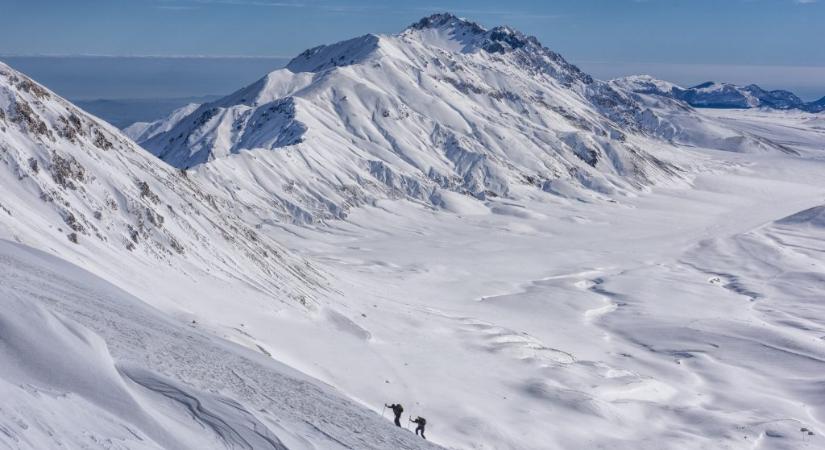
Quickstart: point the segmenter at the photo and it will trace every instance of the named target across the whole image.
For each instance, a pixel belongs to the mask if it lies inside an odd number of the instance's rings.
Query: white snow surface
[[[168,117],[168,121],[144,122],[137,122],[123,129],[124,134],[134,141],[141,141],[146,140],[160,133],[169,131],[173,124],[200,107],[200,104],[194,103],[190,103],[173,111]]]
[[[713,158],[717,166],[698,175],[691,188],[659,188],[633,199],[595,205],[579,203],[497,202],[485,212],[464,207],[454,215],[392,201],[356,211],[345,224],[312,230],[288,225],[281,232],[292,248],[303,248],[339,279],[348,302],[340,307],[359,327],[341,348],[364,346],[379,355],[349,350],[344,362],[386,375],[391,384],[376,394],[373,383],[361,384],[361,374],[303,365],[301,355],[316,354],[321,361],[336,360],[336,350],[310,341],[282,358],[362,399],[398,398],[414,403],[432,423],[431,438],[453,448],[600,448],[623,449],[700,448],[820,448],[825,417],[820,387],[825,366],[825,312],[822,305],[825,243],[823,160],[785,156],[745,155],[699,150],[694,155]],[[266,330],[251,332],[266,341]],[[815,436],[802,435],[800,428],[810,429]]]
[[[484,30],[449,15],[432,16],[395,37],[373,36],[310,51],[293,62],[293,68],[318,72],[277,71],[220,102],[200,107],[173,126],[202,137],[166,149],[178,162],[198,164],[184,176],[146,155],[127,138],[2,65],[0,133],[0,231],[0,251],[0,442],[11,448],[425,448],[431,444],[391,425],[383,403],[403,403],[405,420],[418,415],[428,418],[427,435],[434,444],[457,449],[815,449],[825,447],[823,376],[825,372],[825,156],[821,115],[760,111],[696,111],[682,104],[612,89],[632,113],[622,122],[592,94],[601,87],[546,50],[516,66],[536,43],[509,29]],[[518,121],[513,104],[486,96],[522,85],[570,106],[578,121],[553,112],[534,113],[535,100]],[[458,153],[430,151],[436,122],[456,138]],[[554,165],[587,176],[515,183]],[[461,179],[435,188],[420,174],[426,166]],[[594,168],[570,151],[585,140],[599,156]],[[423,95],[445,75],[488,90],[463,92],[451,82]],[[390,129],[403,105],[417,121]],[[165,215],[163,226],[148,226],[152,212]],[[409,82],[379,84],[380,75]],[[226,133],[242,115],[242,129]],[[328,58],[344,49],[352,58]],[[104,208],[114,196],[119,208]]]
[[[176,321],[94,275],[53,256],[0,239],[0,390],[3,400],[0,410],[0,444],[5,448],[45,449],[52,448],[121,449],[334,449],[375,448],[421,449],[438,448],[396,427],[374,413],[342,397],[340,393],[259,353],[228,342],[200,328],[199,324]]]

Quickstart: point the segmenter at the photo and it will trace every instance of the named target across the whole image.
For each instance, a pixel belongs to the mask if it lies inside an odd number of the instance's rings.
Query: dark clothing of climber
[[[416,435],[419,435],[419,431],[420,432],[420,436],[425,439],[426,439],[424,432],[425,432],[426,419],[422,417],[418,417],[414,420],[410,419],[411,421],[412,422],[417,424],[418,425],[416,429],[415,428]]]
[[[398,404],[386,405],[385,403],[385,407],[391,408],[395,416],[394,422],[396,426],[401,427],[400,419],[402,414],[404,410],[402,406],[403,405]]]

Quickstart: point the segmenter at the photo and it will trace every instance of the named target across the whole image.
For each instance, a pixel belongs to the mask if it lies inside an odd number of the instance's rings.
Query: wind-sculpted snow
[[[431,449],[438,448],[351,402],[331,388],[254,351],[230,343],[201,330],[198,326],[174,320],[107,282],[69,263],[30,248],[0,240],[0,395],[0,446],[17,449],[77,448],[96,449],[294,449]]]
[[[0,63],[0,180],[4,194],[0,201],[0,236],[40,248],[82,264],[126,287],[141,289],[149,282],[159,298],[169,299],[199,283],[207,298],[223,296],[207,285],[240,286],[259,296],[303,307],[309,303],[322,278],[312,267],[248,225],[231,211],[232,207],[227,199],[209,192],[185,171],[174,169],[158,161],[116,130],[81,111],[20,73]],[[263,109],[254,121],[280,120],[292,110],[285,100],[270,115]],[[156,281],[176,274],[188,278],[188,282],[161,283]],[[251,128],[249,140],[256,138]]]

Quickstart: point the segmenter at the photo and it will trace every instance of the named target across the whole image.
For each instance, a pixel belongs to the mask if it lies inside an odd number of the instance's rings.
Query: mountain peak
[[[450,13],[437,13],[423,18],[417,22],[409,26],[405,31],[413,30],[436,29],[453,29],[460,28],[477,34],[481,34],[487,31],[483,27],[476,23],[456,16]]]
[[[440,13],[428,16],[411,25],[397,35],[390,36],[370,34],[333,44],[319,46],[306,50],[289,62],[286,68],[293,73],[316,73],[340,67],[356,65],[388,55],[399,55],[397,44],[418,46],[450,52],[467,54],[512,55],[514,63],[529,70],[546,73],[556,78],[566,85],[579,81],[588,85],[593,83],[593,79],[568,62],[560,55],[543,46],[538,39],[507,26],[498,26],[488,30],[476,23],[449,13]]]
[[[454,51],[458,50],[467,53],[479,50],[483,50],[489,53],[496,53],[501,54],[527,47],[540,51],[546,50],[535,37],[525,35],[519,31],[507,26],[498,26],[488,30],[476,23],[449,13],[438,13],[424,18],[410,26],[401,33],[402,36],[408,36],[417,35],[417,39],[428,45],[434,45]]]

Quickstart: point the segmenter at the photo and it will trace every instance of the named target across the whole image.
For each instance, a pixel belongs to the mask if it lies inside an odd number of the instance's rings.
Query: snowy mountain
[[[644,132],[653,120],[644,108],[607,84],[593,79],[532,38],[504,26],[487,30],[471,22],[447,14],[427,17],[395,36],[369,35],[305,51],[284,68],[229,96],[191,111],[180,110],[162,122],[128,130],[145,148],[175,167],[195,167],[215,185],[234,191],[255,195],[268,211],[260,211],[261,220],[271,216],[273,201],[279,217],[303,222],[345,217],[352,206],[402,196],[434,206],[446,206],[457,193],[480,199],[529,195],[543,191],[577,196],[620,192],[676,176],[679,170],[642,148],[649,138]],[[237,171],[251,172],[252,176],[237,176]]]
[[[690,88],[683,88],[674,84],[655,79],[649,76],[633,76],[614,80],[612,84],[622,86],[628,90],[643,94],[657,95],[676,99],[698,108],[736,108],[740,109],[761,108],[784,110],[796,109],[811,112],[822,112],[825,108],[823,100],[807,103],[789,91],[781,90],[767,91],[754,84],[743,87],[728,83],[706,82]]]
[[[215,186],[224,186],[226,193],[245,192],[236,202],[253,210],[260,221],[275,219],[303,222],[346,217],[352,206],[370,203],[377,199],[404,197],[436,207],[451,208],[458,194],[478,199],[527,197],[548,193],[583,199],[630,192],[658,181],[680,179],[680,169],[655,154],[677,134],[691,145],[721,143],[719,148],[738,151],[781,150],[767,142],[750,145],[754,140],[731,130],[708,127],[683,131],[692,121],[671,122],[668,110],[662,115],[613,84],[595,80],[531,37],[504,26],[488,29],[446,13],[422,19],[397,35],[369,35],[304,51],[283,68],[218,101],[178,111],[158,123],[136,125],[127,130],[140,144],[176,168],[195,168]],[[669,108],[691,116],[678,105]]]
[[[683,91],[677,97],[696,107],[720,108],[748,108],[763,107],[777,109],[792,109],[802,107],[803,101],[790,92],[778,90],[774,91],[766,91],[755,85],[750,85],[742,87],[727,83],[706,82]]]
[[[0,237],[42,249],[83,266],[133,292],[148,289],[160,298],[180,306],[177,293],[192,288],[217,301],[223,294],[207,286],[236,284],[260,296],[299,306],[311,303],[312,294],[321,286],[322,277],[307,262],[295,257],[275,242],[261,235],[230,211],[228,200],[206,192],[201,185],[184,171],[173,169],[158,161],[118,131],[80,110],[32,80],[0,63],[0,180],[4,193],[0,203]],[[165,284],[161,281],[178,275],[190,281]]]

